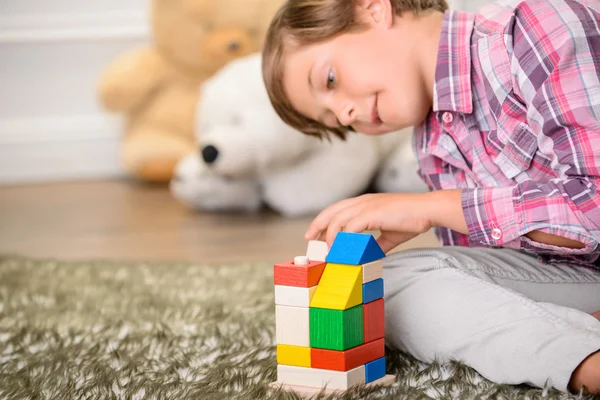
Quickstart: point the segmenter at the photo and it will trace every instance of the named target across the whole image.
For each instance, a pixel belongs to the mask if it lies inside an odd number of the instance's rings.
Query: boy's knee
[[[452,248],[435,248],[431,249],[416,249],[389,256],[385,263],[383,275],[384,279],[386,310],[386,328],[389,343],[412,354],[423,361],[443,360],[447,356],[455,353],[457,344],[461,341],[460,330],[448,329],[456,323],[456,319],[464,315],[463,311],[475,306],[467,293],[479,290],[487,286],[481,286],[481,279],[485,274],[485,266],[482,260],[487,254],[476,249]]]
[[[428,272],[448,268],[454,268],[460,266],[460,261],[449,251],[443,248],[434,248],[430,249],[417,249],[395,253],[391,255],[386,259],[383,270],[385,282],[399,280],[404,280],[420,276]]]
[[[390,344],[410,353],[424,361],[432,361],[435,354],[447,346],[443,342],[444,336],[437,334],[435,327],[443,323],[440,317],[444,315],[451,315],[451,304],[447,302],[448,297],[444,293],[454,292],[457,288],[451,277],[459,273],[455,270],[459,260],[451,254],[443,249],[425,249],[408,251],[389,257],[384,267],[384,277],[386,312],[386,325],[387,339]],[[430,340],[435,340],[437,352],[434,350]]]

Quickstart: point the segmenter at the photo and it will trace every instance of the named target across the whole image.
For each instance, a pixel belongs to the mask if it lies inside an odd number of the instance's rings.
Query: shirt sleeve
[[[553,2],[525,1],[521,3],[505,36],[512,63],[513,89],[527,109],[527,125],[537,139],[537,144],[550,161],[550,166],[558,177],[547,182],[523,181],[511,187],[465,189],[462,193],[463,210],[468,224],[470,241],[481,244],[525,249],[540,253],[564,253],[585,254],[596,250],[600,236],[600,195],[597,189],[600,182],[600,42],[599,13],[577,1],[566,0]],[[583,242],[584,249],[561,248],[534,242],[523,235],[535,230]]]

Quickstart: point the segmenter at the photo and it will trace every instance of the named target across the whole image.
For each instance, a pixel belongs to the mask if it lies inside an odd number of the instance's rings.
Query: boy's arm
[[[462,205],[462,191],[457,189],[455,190],[442,190],[429,193],[429,207],[431,215],[431,223],[432,227],[445,227],[464,234],[468,234],[469,230],[464,215]],[[540,231],[531,231],[525,236],[536,242],[554,246],[569,248],[585,248],[584,244],[577,241]]]
[[[523,135],[531,135],[534,139],[533,143],[540,146],[551,164],[544,167],[556,170],[561,177],[547,182],[523,181],[512,187],[462,189],[461,202],[470,240],[486,245],[494,245],[548,252],[583,254],[596,250],[600,241],[600,100],[600,44],[599,13],[579,2],[556,1],[539,6],[541,10],[535,9],[530,1],[521,3],[515,15],[515,20],[510,31],[512,56],[511,63],[515,94],[521,98],[527,109],[528,126],[523,126]]]

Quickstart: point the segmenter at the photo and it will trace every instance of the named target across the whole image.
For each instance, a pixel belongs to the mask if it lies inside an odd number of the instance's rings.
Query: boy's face
[[[384,24],[386,16],[379,16],[367,29],[357,33],[344,34],[328,41],[309,46],[288,49],[285,59],[283,84],[287,95],[295,109],[308,118],[319,121],[330,127],[351,126],[357,131],[371,135],[376,135],[420,124],[426,117],[431,107],[432,88],[427,88],[417,57],[418,38],[410,35],[408,23],[403,27],[403,19],[398,18],[393,24]]]

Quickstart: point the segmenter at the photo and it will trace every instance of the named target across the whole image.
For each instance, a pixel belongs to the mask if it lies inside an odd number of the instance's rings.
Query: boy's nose
[[[342,108],[337,116],[337,117],[341,124],[345,126],[349,126],[353,124],[355,122],[356,116],[356,111],[354,106],[352,105],[346,105],[346,106]]]

